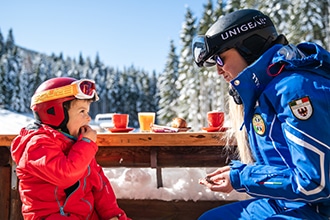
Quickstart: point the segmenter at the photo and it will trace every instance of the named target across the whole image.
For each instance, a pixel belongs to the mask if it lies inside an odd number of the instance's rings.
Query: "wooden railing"
[[[98,134],[97,142],[99,149],[96,158],[99,164],[104,167],[150,167],[156,169],[157,181],[157,187],[162,187],[162,167],[219,167],[227,164],[234,155],[235,147],[235,142],[230,143],[231,147],[225,147],[225,142],[223,138],[224,133],[220,132],[211,133],[203,132],[181,132],[179,133],[122,133]],[[168,202],[157,200],[125,200],[118,199],[118,203],[126,212],[129,216],[135,220],[142,219],[178,219],[182,220],[187,219],[196,219],[200,214],[209,209],[232,201],[205,201],[201,202],[185,201],[176,201]],[[10,144],[16,135],[0,135],[0,207],[3,207],[4,212],[0,212],[0,219],[9,219],[11,220],[22,219],[20,212],[21,205],[17,188],[17,179],[15,173],[15,164],[11,161],[10,152]]]

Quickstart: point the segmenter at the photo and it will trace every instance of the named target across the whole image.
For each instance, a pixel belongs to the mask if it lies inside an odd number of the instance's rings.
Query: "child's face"
[[[91,102],[88,100],[74,100],[70,103],[70,107],[68,111],[69,119],[67,126],[69,133],[73,136],[78,137],[80,130],[81,127],[89,124],[91,118],[88,113],[89,113],[90,105]]]

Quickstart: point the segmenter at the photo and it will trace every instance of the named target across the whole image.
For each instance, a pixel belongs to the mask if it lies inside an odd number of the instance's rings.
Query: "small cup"
[[[115,115],[114,113],[112,117],[113,123],[115,128],[126,128],[128,125],[129,119],[129,115],[127,114],[119,114],[115,113]]]
[[[138,114],[138,118],[140,127],[140,131],[143,132],[150,132],[151,130],[151,126],[154,124],[155,120],[155,112],[139,112]]]
[[[224,112],[215,111],[211,111],[207,113],[208,126],[211,127],[223,127],[224,121]]]

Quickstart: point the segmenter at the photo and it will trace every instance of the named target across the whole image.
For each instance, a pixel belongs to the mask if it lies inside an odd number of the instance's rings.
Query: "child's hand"
[[[118,217],[114,217],[110,219],[108,220],[119,220]]]
[[[86,125],[80,128],[80,132],[82,136],[82,137],[87,138],[94,142],[96,142],[97,138],[97,132],[90,127],[89,125]]]

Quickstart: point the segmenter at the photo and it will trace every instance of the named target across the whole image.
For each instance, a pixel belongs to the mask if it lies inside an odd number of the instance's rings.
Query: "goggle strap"
[[[75,85],[68,85],[62,87],[44,91],[40,93],[33,95],[31,103],[31,106],[44,102],[51,101],[57,99],[59,99],[71,96],[76,96],[78,93],[77,86]]]
[[[32,96],[31,102],[31,106],[41,103],[54,100],[68,97],[73,96],[80,99],[84,99],[96,97],[95,98],[97,102],[98,98],[98,97],[94,87],[92,95],[88,95],[83,93],[83,91],[82,90],[80,94],[81,87],[80,89],[80,83],[84,80],[78,80],[80,81],[76,81],[72,84],[57,88],[44,91],[39,93]],[[94,83],[93,81],[89,80],[88,79],[89,82]]]

